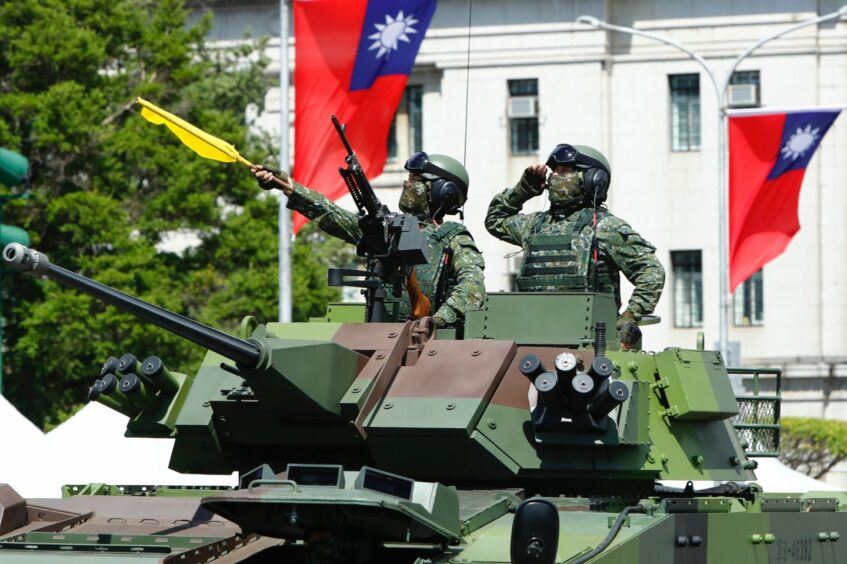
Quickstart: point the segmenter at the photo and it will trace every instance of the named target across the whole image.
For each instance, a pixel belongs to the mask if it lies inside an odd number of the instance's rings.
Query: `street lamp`
[[[279,190],[278,199],[278,318],[279,322],[291,322],[292,316],[291,215],[286,205],[288,198]],[[280,16],[280,31],[279,35],[280,47],[280,68],[279,72],[280,90],[280,146],[279,169],[290,173],[289,144],[289,58],[288,54],[289,42],[289,9],[287,0],[280,0],[279,4]]]
[[[724,359],[728,361],[728,329],[730,305],[730,294],[728,290],[728,255],[727,180],[728,176],[727,163],[727,91],[732,75],[739,64],[761,46],[784,35],[805,27],[847,15],[847,3],[837,11],[800,22],[760,39],[735,59],[721,81],[718,80],[715,71],[703,58],[672,39],[648,32],[629,27],[610,24],[595,17],[586,15],[579,16],[576,21],[595,28],[643,37],[674,47],[683,52],[699,64],[709,77],[714,89],[718,108],[718,195],[719,217],[719,289],[720,293],[719,340],[719,349]],[[734,387],[740,387],[740,381],[733,381]]]

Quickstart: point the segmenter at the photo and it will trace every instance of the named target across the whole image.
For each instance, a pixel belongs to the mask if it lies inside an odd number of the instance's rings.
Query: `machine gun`
[[[328,285],[360,287],[366,291],[366,321],[383,322],[386,316],[385,304],[386,284],[391,287],[395,297],[399,297],[402,290],[402,283],[405,278],[414,317],[421,317],[430,313],[431,305],[419,287],[414,269],[415,265],[428,263],[428,250],[415,217],[409,214],[391,212],[377,197],[364,172],[360,163],[345,134],[346,127],[333,115],[331,120],[347,152],[345,159],[347,167],[339,167],[339,171],[359,211],[359,225],[363,234],[357,245],[357,255],[367,258],[367,269],[363,271],[347,269],[329,269]],[[362,276],[365,280],[350,280]]]

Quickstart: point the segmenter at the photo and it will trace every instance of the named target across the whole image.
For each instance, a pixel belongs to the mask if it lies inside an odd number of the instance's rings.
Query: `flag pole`
[[[289,21],[288,4],[286,0],[280,0],[280,31],[279,35],[280,45],[279,97],[280,101],[280,146],[279,167],[281,171],[290,172],[289,122]],[[278,263],[279,270],[278,283],[278,305],[280,322],[290,322],[292,318],[291,241],[291,215],[286,206],[288,197],[279,190],[278,217],[278,236],[279,240]]]

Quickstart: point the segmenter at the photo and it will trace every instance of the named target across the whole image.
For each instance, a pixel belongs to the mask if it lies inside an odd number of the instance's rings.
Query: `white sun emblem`
[[[806,153],[809,148],[814,145],[815,141],[820,138],[820,128],[812,129],[812,125],[807,125],[805,129],[797,128],[795,132],[789,139],[781,150],[784,158],[790,158],[795,161]]]
[[[385,55],[390,55],[390,52],[399,48],[399,41],[412,42],[407,34],[417,34],[417,31],[411,27],[418,22],[411,13],[408,17],[404,17],[403,11],[399,11],[397,17],[393,19],[390,15],[386,14],[385,19],[386,24],[374,24],[378,31],[367,37],[375,40],[371,45],[368,50],[372,50],[379,49],[375,58],[379,58]]]

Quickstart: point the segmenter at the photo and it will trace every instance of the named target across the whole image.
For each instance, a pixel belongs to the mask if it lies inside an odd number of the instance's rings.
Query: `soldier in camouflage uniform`
[[[655,309],[666,279],[664,269],[655,255],[655,248],[632,229],[628,223],[614,216],[603,206],[610,179],[610,164],[600,152],[587,146],[560,144],[554,150],[546,163],[527,167],[516,187],[505,190],[492,199],[485,221],[487,231],[501,240],[523,247],[524,259],[517,279],[518,291],[554,291],[590,289],[613,294],[620,310],[621,304],[619,273],[623,273],[635,288],[625,310],[620,314],[617,325],[622,344],[628,348],[639,347],[641,332],[637,325],[641,318]],[[543,193],[548,189],[551,210],[528,214],[519,213],[526,201]]]
[[[444,216],[457,213],[466,199],[469,180],[467,172],[459,162],[449,156],[417,152],[407,161],[405,167],[409,172],[408,178],[404,183],[399,202],[399,209],[418,218],[422,233],[429,247],[429,264],[415,266],[415,272],[421,289],[431,302],[437,326],[462,328],[467,311],[480,308],[485,295],[484,278],[484,260],[467,228],[458,222],[443,221]],[[322,231],[355,245],[362,236],[357,214],[343,209],[320,194],[288,178],[274,178],[270,172],[259,166],[252,170],[263,188],[281,188],[288,197],[287,207],[315,220]],[[398,318],[409,318],[411,309],[406,291],[396,305]],[[436,300],[439,281],[446,275],[446,287],[441,300]],[[386,305],[390,312],[393,305],[386,299]]]

